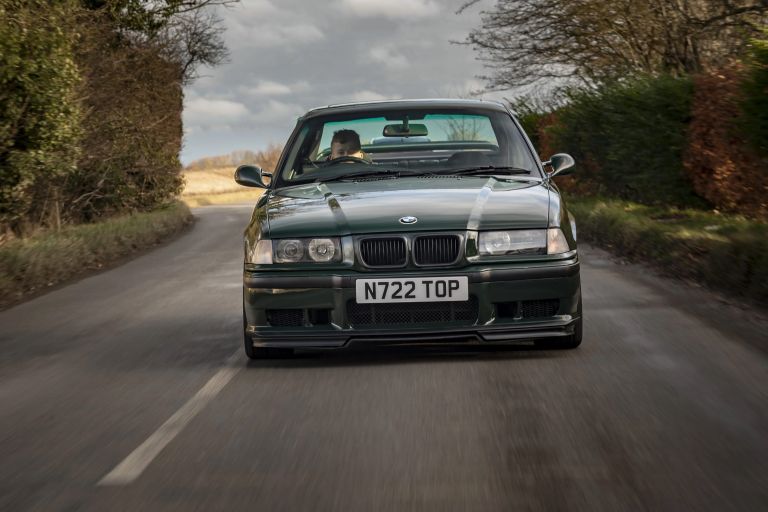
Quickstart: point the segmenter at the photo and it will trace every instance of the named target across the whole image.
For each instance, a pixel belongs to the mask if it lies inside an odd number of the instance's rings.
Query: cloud
[[[192,129],[199,127],[213,126],[217,126],[240,120],[247,117],[250,113],[248,108],[244,104],[228,100],[218,99],[210,99],[202,97],[197,97],[186,102],[184,113],[184,123]]]
[[[373,91],[367,90],[364,90],[353,93],[350,97],[350,101],[359,102],[373,101],[377,101],[391,99],[395,99],[388,96],[383,95]]]
[[[326,36],[317,25],[310,20],[301,20],[295,13],[279,8],[265,0],[249,0],[220,11],[227,28],[225,35],[227,46],[231,49],[280,47],[285,48],[323,40]]]
[[[223,154],[238,148],[262,149],[270,142],[284,142],[295,125],[296,118],[310,107],[347,102],[402,98],[466,96],[484,84],[473,76],[488,74],[470,46],[450,44],[449,40],[460,40],[480,23],[480,11],[495,4],[497,0],[485,0],[459,16],[454,13],[466,0],[244,0],[229,7],[214,7],[224,21],[226,43],[231,53],[229,62],[218,67],[201,69],[202,78],[185,87],[186,100],[184,161],[206,155]]]
[[[261,16],[271,16],[280,11],[268,0],[248,0],[238,5],[231,11],[236,13],[236,15],[241,18],[248,18],[249,21],[255,21]]]
[[[432,0],[340,0],[336,7],[343,12],[348,12],[360,17],[386,17],[396,19],[414,19],[434,15],[440,12],[440,8],[437,2]]]
[[[285,24],[279,23],[275,25],[261,26],[256,29],[250,25],[246,25],[240,22],[235,22],[229,29],[226,35],[227,44],[231,48],[243,49],[280,47],[285,48],[319,41],[325,38],[324,33],[315,25],[304,23]]]
[[[378,46],[372,48],[369,52],[369,56],[372,61],[382,64],[390,69],[404,69],[410,66],[407,58],[390,47],[382,46]]]
[[[478,98],[486,95],[485,84],[481,81],[477,79],[468,79],[458,83],[451,83],[445,84],[438,88],[437,91],[439,95],[451,98]]]
[[[277,82],[266,80],[262,81],[259,81],[255,86],[243,88],[242,92],[254,96],[273,96],[289,94],[292,92],[292,88],[288,85]]]
[[[258,112],[253,116],[255,121],[258,123],[281,122],[285,123],[288,120],[293,120],[305,113],[306,109],[300,105],[293,103],[283,102],[276,100],[269,100],[263,104]]]

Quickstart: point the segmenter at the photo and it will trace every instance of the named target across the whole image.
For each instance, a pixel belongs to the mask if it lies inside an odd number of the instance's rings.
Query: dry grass
[[[186,170],[182,172],[185,182],[183,196],[188,196],[217,194],[243,191],[243,187],[237,184],[234,180],[234,168],[230,167],[224,167],[215,169],[201,170]]]
[[[247,188],[237,184],[233,179],[234,170],[231,166],[213,169],[203,170],[184,170],[185,186],[181,199],[187,206],[192,207],[242,202],[255,202],[263,193],[262,189]]]
[[[200,194],[192,196],[183,196],[180,198],[188,207],[192,208],[202,206],[247,202],[251,202],[255,203],[263,193],[263,189],[246,189],[235,192],[211,194]]]
[[[0,245],[0,308],[6,307],[46,288],[112,264],[116,261],[160,243],[183,229],[192,222],[192,216],[187,206],[179,202],[157,210],[112,218],[96,223],[67,226],[59,232],[40,231],[29,237],[9,241]]]

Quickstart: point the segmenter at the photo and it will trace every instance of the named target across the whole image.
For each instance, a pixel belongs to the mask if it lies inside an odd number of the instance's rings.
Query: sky
[[[271,143],[284,144],[298,117],[312,107],[345,102],[401,98],[456,97],[478,97],[499,100],[505,93],[482,93],[485,83],[477,77],[487,73],[471,47],[451,43],[465,38],[471,29],[480,25],[480,11],[493,5],[493,0],[486,0],[457,15],[456,11],[465,0],[242,0],[238,5],[217,9],[225,28],[224,37],[230,53],[229,62],[212,69],[199,69],[202,76],[185,89],[183,164],[204,156],[219,155],[242,149],[261,150]]]

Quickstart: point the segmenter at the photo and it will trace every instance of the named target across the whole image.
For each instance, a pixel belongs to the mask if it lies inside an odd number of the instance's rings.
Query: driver
[[[331,153],[328,159],[330,161],[346,156],[358,158],[370,162],[369,157],[361,150],[360,136],[353,130],[344,129],[334,132],[331,143]]]

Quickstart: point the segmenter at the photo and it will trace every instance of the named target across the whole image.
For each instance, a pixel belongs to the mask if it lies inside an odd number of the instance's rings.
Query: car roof
[[[491,110],[495,111],[510,112],[502,103],[494,101],[473,99],[401,99],[399,100],[386,100],[338,104],[315,108],[308,111],[302,118],[308,118],[325,115],[356,113],[364,113],[373,110],[379,111],[409,109],[418,109],[422,108],[437,109],[467,108]]]

